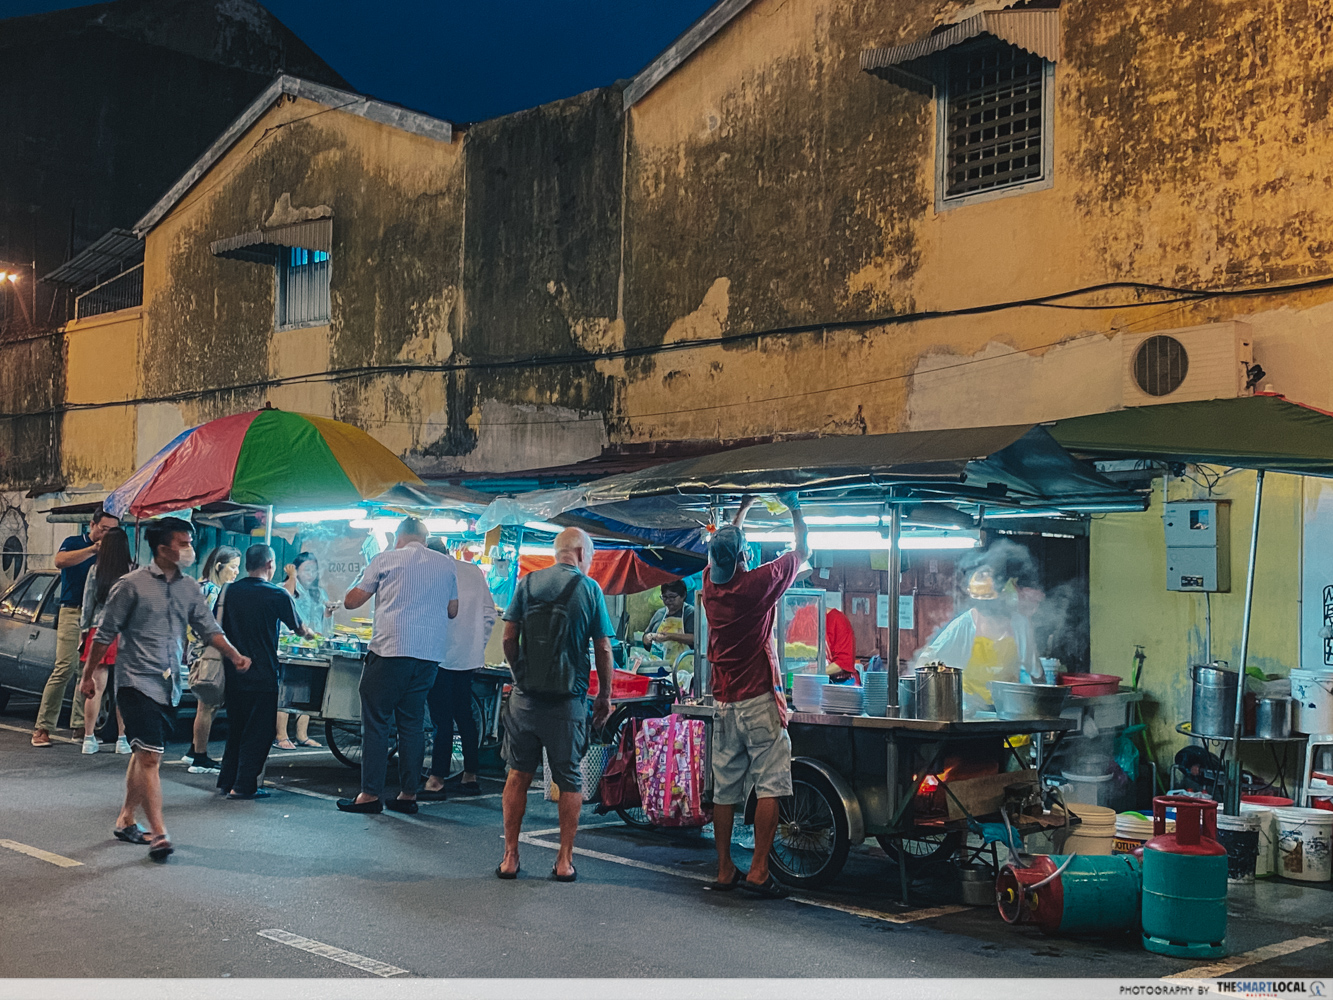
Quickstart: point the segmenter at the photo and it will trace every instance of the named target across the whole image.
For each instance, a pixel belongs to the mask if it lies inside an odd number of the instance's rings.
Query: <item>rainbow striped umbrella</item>
[[[267,408],[217,419],[182,432],[105,499],[104,507],[110,514],[146,517],[222,500],[297,510],[351,504],[376,497],[398,483],[421,483],[418,477],[397,457],[367,433],[348,424],[323,417]]]

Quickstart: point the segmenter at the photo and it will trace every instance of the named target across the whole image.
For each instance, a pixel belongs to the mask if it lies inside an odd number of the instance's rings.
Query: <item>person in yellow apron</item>
[[[1029,620],[1018,612],[1014,582],[1008,580],[1003,587],[997,586],[993,570],[983,566],[972,572],[966,585],[967,608],[944,628],[918,654],[917,661],[922,663],[937,660],[963,671],[964,717],[975,717],[977,712],[990,709],[992,700],[989,685],[995,681],[1032,683],[1036,675],[1036,661]]]

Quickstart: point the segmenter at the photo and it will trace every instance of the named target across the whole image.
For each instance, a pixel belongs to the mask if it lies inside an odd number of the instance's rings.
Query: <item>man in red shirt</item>
[[[829,607],[825,616],[825,637],[826,669],[831,681],[840,683],[849,680],[859,684],[860,678],[855,659],[855,636],[851,622],[840,609]],[[785,642],[800,643],[815,647],[818,641],[818,631],[814,605],[803,605],[793,615],[785,637]]]
[[[743,522],[755,498],[746,496],[732,523],[716,530],[709,544],[709,565],[703,575],[702,598],[708,621],[708,653],[716,710],[712,738],[714,833],[719,862],[717,880],[706,888],[724,892],[739,885],[765,898],[782,898],[788,894],[768,873],[768,859],[778,820],[778,798],[792,794],[790,741],[786,730],[787,710],[773,636],[776,606],[808,556],[807,530],[795,495],[781,497],[790,510],[795,534],[794,550],[756,568],[748,569]],[[748,874],[737,869],[729,854],[736,806],[743,807],[752,786],[757,796],[754,857]]]

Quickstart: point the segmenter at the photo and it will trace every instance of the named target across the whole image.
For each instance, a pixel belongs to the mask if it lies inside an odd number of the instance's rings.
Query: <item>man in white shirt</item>
[[[384,807],[407,814],[417,813],[417,790],[424,757],[424,704],[446,650],[450,624],[460,611],[455,561],[425,548],[430,534],[423,521],[407,517],[397,529],[395,548],[374,557],[344,598],[343,607],[354,611],[376,596],[373,632],[360,683],[363,744],[361,792],[355,799],[338,799],[339,810],[355,813],[380,813]],[[387,768],[389,730],[397,721],[400,794],[386,803],[381,801]],[[440,614],[442,604],[447,604],[447,617]]]
[[[472,710],[472,681],[475,671],[484,665],[485,650],[497,618],[497,610],[482,568],[471,563],[453,560],[441,539],[431,539],[428,547],[454,561],[458,583],[459,613],[451,626],[448,647],[427,700],[436,732],[432,764],[425,784],[417,797],[423,801],[445,801],[448,791],[469,796],[481,794],[476,776],[480,734]],[[463,765],[459,774],[449,776],[452,757],[452,735],[455,725],[462,745]]]

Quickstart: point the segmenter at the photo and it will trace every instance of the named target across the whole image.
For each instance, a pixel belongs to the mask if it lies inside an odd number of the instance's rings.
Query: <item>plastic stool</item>
[[[1305,764],[1302,780],[1298,791],[1297,804],[1308,808],[1310,793],[1310,784],[1316,765],[1318,748],[1327,747],[1333,747],[1333,734],[1312,734],[1307,738],[1305,752]]]

